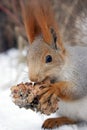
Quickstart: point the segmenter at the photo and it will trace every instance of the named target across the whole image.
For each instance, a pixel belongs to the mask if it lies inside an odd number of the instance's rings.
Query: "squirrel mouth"
[[[51,83],[55,83],[56,82],[56,78],[54,78],[50,80]]]
[[[56,78],[57,77],[48,77],[48,75],[45,79],[40,82],[35,82],[34,81],[35,86],[36,84],[40,84],[41,82],[44,83],[48,83],[48,84],[52,83],[52,84],[58,81]]]
[[[46,77],[42,82],[55,83],[57,81],[56,77]]]

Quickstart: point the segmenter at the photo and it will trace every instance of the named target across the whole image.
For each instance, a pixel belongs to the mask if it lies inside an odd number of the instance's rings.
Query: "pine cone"
[[[32,85],[34,84],[30,83],[26,82],[28,83],[21,83],[16,86],[13,86],[11,89],[11,93],[13,100],[13,102],[21,108],[24,107],[24,108],[33,110],[37,112],[38,111],[47,115],[51,115],[50,114],[55,112],[58,108],[58,100],[56,97],[55,100],[49,99],[48,98],[46,105],[45,107],[45,105],[41,105],[39,101],[40,99],[40,95],[39,97],[38,92],[40,92],[43,86],[44,88],[45,86],[45,84],[38,84]]]

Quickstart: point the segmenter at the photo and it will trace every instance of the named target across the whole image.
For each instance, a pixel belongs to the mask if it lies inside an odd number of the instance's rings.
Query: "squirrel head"
[[[53,82],[57,80],[58,76],[59,73],[60,75],[63,66],[65,62],[65,57],[61,50],[60,49],[55,47],[55,42],[53,47],[53,45],[50,45],[45,42],[44,42],[43,38],[39,37],[37,38],[36,38],[32,45],[29,46],[29,49],[27,57],[28,61],[27,59],[28,63],[29,71],[29,77],[31,81],[36,82],[40,82],[48,78],[52,81],[53,81]]]
[[[60,72],[65,61],[65,54],[66,52],[61,40],[61,38],[59,32],[58,26],[55,20],[54,15],[51,8],[49,1],[45,0],[44,1],[40,0],[29,0],[29,3],[28,3],[24,5],[26,6],[22,5],[23,16],[25,27],[27,34],[29,42],[28,62],[29,70],[29,77],[31,81],[36,82],[40,82],[47,78],[49,78],[54,81]]]

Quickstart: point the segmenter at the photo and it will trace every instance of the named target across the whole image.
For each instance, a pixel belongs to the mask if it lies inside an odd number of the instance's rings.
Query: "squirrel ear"
[[[34,43],[33,42],[37,36],[42,35],[42,36],[44,40],[48,45],[52,45],[51,43],[53,42],[53,46],[55,49],[59,49],[58,48],[64,52],[64,50],[65,50],[63,45],[61,39],[57,23],[54,17],[54,14],[52,10],[50,5],[50,1],[48,0],[28,0],[30,1],[26,0],[20,0],[20,2],[22,10],[23,18],[25,26],[26,31],[27,33],[28,39],[30,43]],[[50,32],[50,30],[51,26],[53,29],[52,28]]]
[[[50,29],[51,34],[52,36],[52,40],[51,45],[53,49],[58,50],[59,50],[65,53],[65,49],[61,40],[61,39],[60,35],[58,31],[55,27],[54,25],[54,29],[52,26]],[[56,24],[55,23],[55,25],[56,25]]]
[[[53,28],[51,28],[52,40],[52,44],[51,44],[54,50],[55,48],[56,50],[60,48],[57,46],[57,36]]]
[[[33,11],[32,5],[31,1],[23,1],[25,2],[21,1],[20,2],[20,3],[22,11],[23,19],[25,27],[25,28],[27,35],[29,43],[32,43],[36,37],[37,36],[41,33],[41,30],[38,24],[36,19],[35,18]]]

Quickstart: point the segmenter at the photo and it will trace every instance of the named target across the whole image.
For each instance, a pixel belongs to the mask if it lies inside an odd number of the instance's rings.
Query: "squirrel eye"
[[[47,55],[46,58],[46,63],[52,62],[52,56],[51,55]]]

